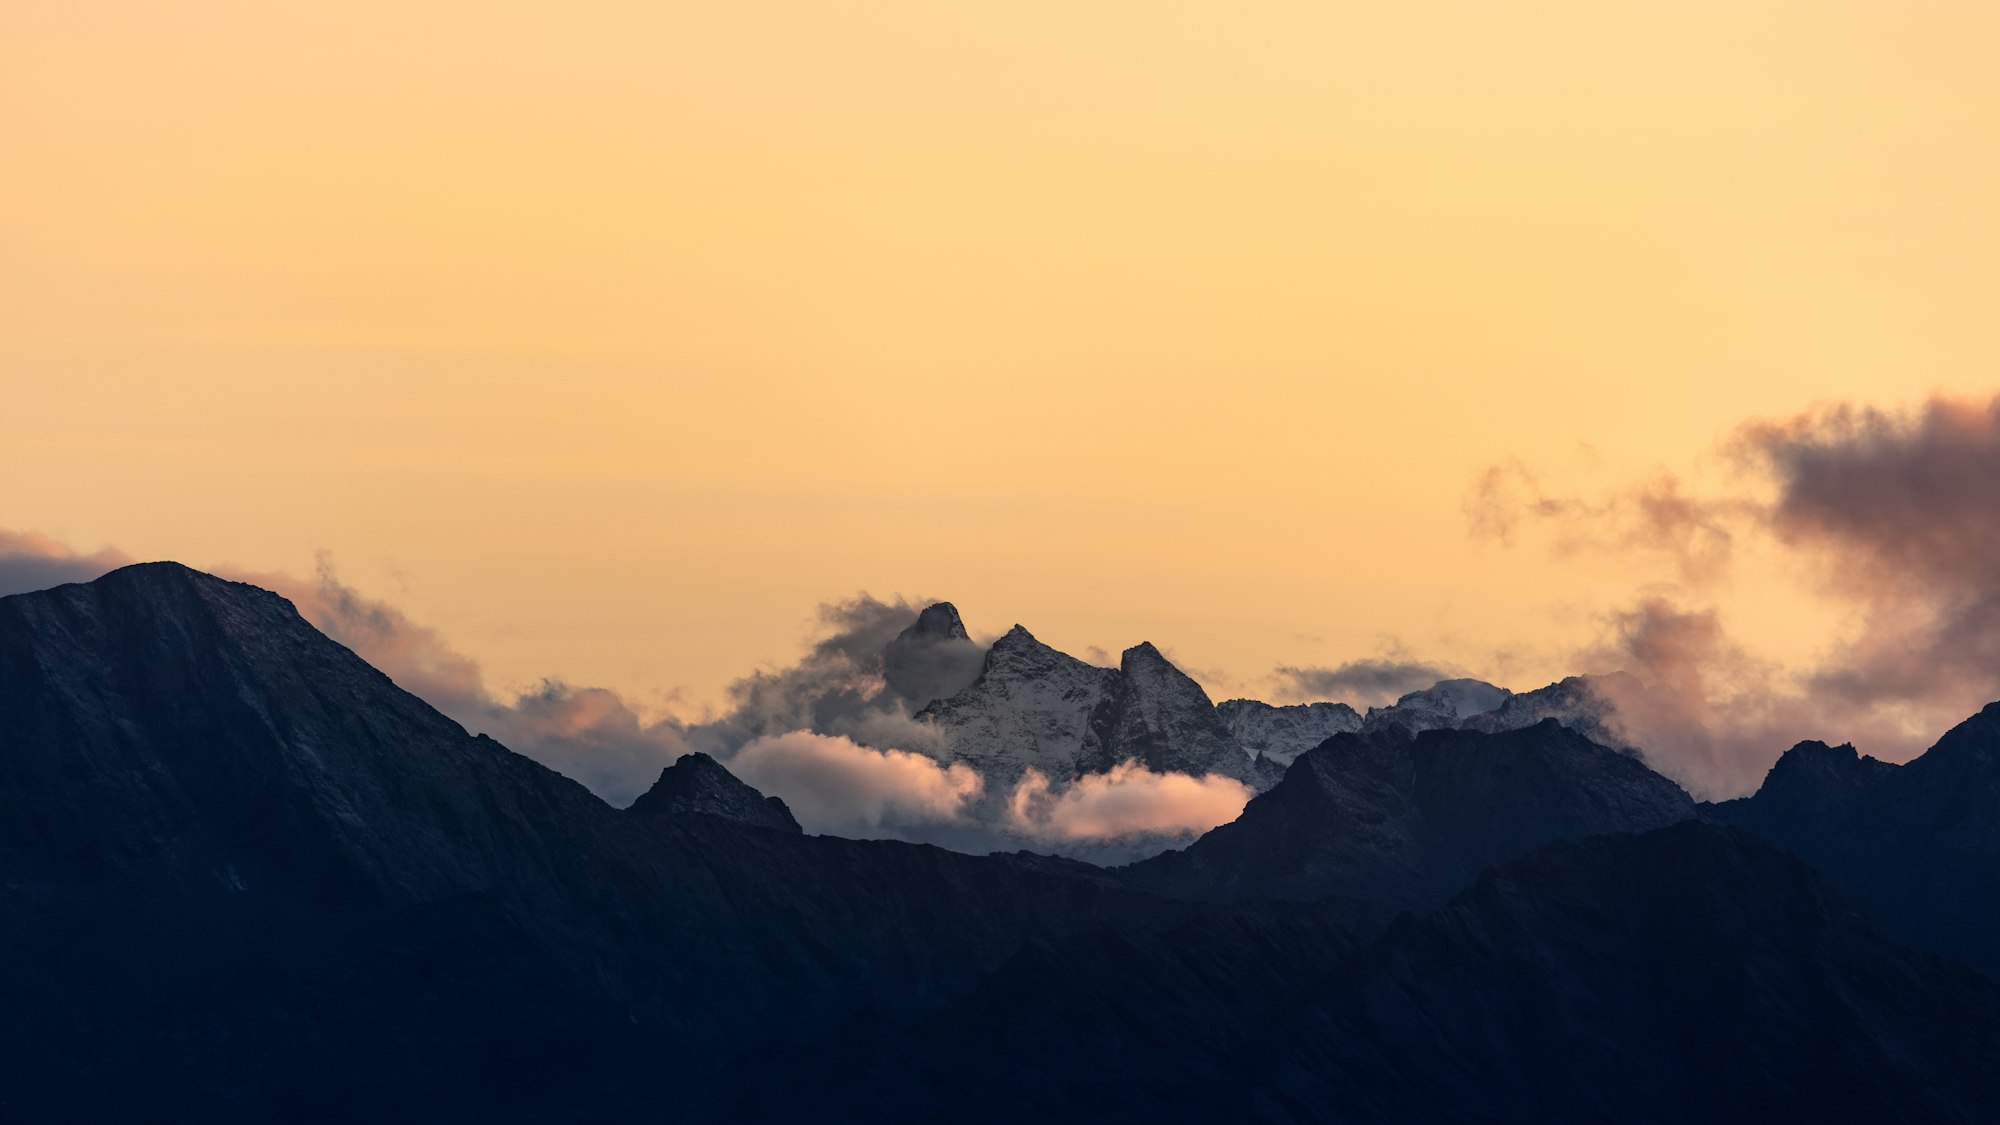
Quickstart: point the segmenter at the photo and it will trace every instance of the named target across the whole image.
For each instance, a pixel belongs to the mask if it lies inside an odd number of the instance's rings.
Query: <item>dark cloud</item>
[[[1909,415],[1845,407],[1744,430],[1738,449],[1767,467],[1780,489],[1767,514],[1768,525],[1784,543],[1816,557],[1829,588],[1858,607],[1863,626],[1848,652],[1813,678],[1818,691],[1866,702],[1922,704],[1933,701],[1962,709],[2000,695],[2000,395],[1984,403],[1936,397]]]
[[[68,583],[89,581],[133,561],[121,552],[108,548],[82,554],[38,532],[0,529],[0,596],[39,590]]]
[[[1746,534],[1767,534],[1797,555],[1803,580],[1816,582],[1853,624],[1850,636],[1812,667],[1782,668],[1753,660],[1731,638],[1717,611],[1651,596],[1607,617],[1605,639],[1581,657],[1588,667],[1631,670],[1644,684],[1616,687],[1616,723],[1656,766],[1703,796],[1731,796],[1753,789],[1776,755],[1799,740],[1853,741],[1874,755],[1896,761],[1920,752],[1946,728],[2000,695],[2000,397],[1976,402],[1938,397],[1904,413],[1843,406],[1741,428],[1730,444],[1731,453],[1766,489],[1710,499],[1685,496],[1669,476],[1595,504],[1534,494],[1532,473],[1506,465],[1487,472],[1467,505],[1476,533],[1504,539],[1527,518],[1557,521],[1560,550],[1588,540],[1596,549],[1669,553],[1679,559],[1685,577],[1712,578],[1728,565],[1730,543]]]
[[[864,595],[820,608],[820,633],[799,661],[782,669],[756,672],[729,687],[730,709],[722,718],[691,728],[690,735],[704,749],[724,759],[753,740],[802,730],[848,738],[862,745],[943,754],[941,733],[911,717],[940,692],[950,694],[969,684],[978,673],[986,648],[965,636],[914,637],[895,645],[897,659],[892,673],[888,659],[893,643],[918,620],[920,606],[901,599],[885,601]]]
[[[1361,706],[1391,702],[1407,692],[1423,689],[1462,673],[1449,666],[1391,656],[1354,660],[1332,667],[1304,666],[1281,666],[1272,673],[1277,682],[1276,697],[1283,702],[1308,702],[1331,701]]]

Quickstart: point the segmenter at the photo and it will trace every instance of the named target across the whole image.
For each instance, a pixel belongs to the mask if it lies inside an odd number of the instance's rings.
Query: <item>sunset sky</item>
[[[0,25],[0,526],[192,565],[309,574],[325,550],[346,582],[437,628],[504,686],[557,676],[693,715],[747,669],[791,659],[823,602],[859,593],[954,599],[977,634],[1018,622],[1078,655],[1153,639],[1220,696],[1270,691],[1272,670],[1399,653],[1528,688],[1581,667],[1620,611],[1653,593],[1714,610],[1754,654],[1807,665],[1846,637],[1854,610],[1790,547],[1745,525],[1726,573],[1707,573],[1618,533],[1582,535],[1530,518],[1502,537],[1479,519],[1482,481],[1533,497],[1609,498],[1672,474],[1689,496],[1767,498],[1771,483],[1731,454],[1744,427],[1842,403],[1909,411],[1936,394],[1979,400],[2000,386],[2000,11],[1985,3],[947,4],[100,3],[9,0]]]

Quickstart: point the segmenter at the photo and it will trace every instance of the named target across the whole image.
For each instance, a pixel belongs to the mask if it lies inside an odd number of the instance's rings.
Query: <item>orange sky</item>
[[[1333,663],[1402,646],[1524,687],[1561,673],[1606,608],[1674,578],[1632,562],[1470,541],[1461,504],[1483,467],[1514,457],[1581,488],[1608,487],[1668,464],[1697,483],[1722,477],[1714,445],[1740,423],[1834,400],[1905,404],[1930,391],[1990,392],[1999,371],[2000,11],[1981,3],[1035,4],[385,4],[9,2],[0,23],[0,525],[202,565],[305,572],[325,547],[349,581],[438,626],[504,684],[555,674],[698,710],[745,668],[791,655],[818,601],[858,591],[953,597],[982,632],[1021,621],[1071,651],[1157,640],[1221,694],[1258,689],[1274,664]],[[1743,638],[1783,657],[1827,643],[1840,627],[1768,557],[1712,597]]]

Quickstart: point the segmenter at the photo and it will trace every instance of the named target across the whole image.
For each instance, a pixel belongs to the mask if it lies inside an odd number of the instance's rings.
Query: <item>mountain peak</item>
[[[1364,730],[1386,729],[1392,725],[1402,725],[1414,731],[1454,727],[1473,716],[1498,709],[1514,695],[1511,691],[1476,679],[1458,678],[1439,681],[1430,687],[1404,694],[1390,707],[1369,707],[1364,720]]]
[[[955,606],[948,602],[936,602],[925,607],[914,621],[890,641],[884,651],[884,674],[891,688],[918,708],[959,692],[971,684],[980,673],[987,654],[979,645],[972,641]]]
[[[1643,831],[1673,823],[1693,813],[1694,804],[1678,786],[1631,758],[1596,744],[1551,720],[1530,727],[1495,734],[1461,729],[1438,729],[1412,734],[1398,722],[1389,730],[1338,734],[1296,758],[1276,786],[1250,801],[1237,821],[1216,828],[1182,852],[1169,852],[1126,869],[1141,887],[1186,897],[1227,900],[1270,898],[1311,901],[1339,894],[1396,909],[1429,909],[1477,874],[1481,868],[1555,840],[1573,840],[1610,831]]]
[[[644,816],[678,815],[700,813],[761,827],[797,834],[803,831],[782,800],[766,796],[736,777],[718,761],[703,752],[687,753],[663,771],[657,782],[628,808],[628,813]]]
[[[1091,771],[1111,769],[1125,759],[1136,758],[1155,772],[1218,773],[1248,782],[1254,775],[1254,753],[1241,747],[1198,682],[1179,669],[1149,642],[1141,642],[1122,653],[1117,689],[1104,710],[1093,718],[1093,738],[1084,756]]]
[[[915,623],[905,630],[904,635],[932,639],[968,639],[969,635],[955,606],[946,600],[927,605],[920,613]]]

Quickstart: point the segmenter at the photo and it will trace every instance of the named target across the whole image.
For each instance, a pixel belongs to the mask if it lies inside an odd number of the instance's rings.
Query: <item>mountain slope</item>
[[[1915,944],[1955,956],[2000,975],[2000,803],[2000,704],[1995,702],[1950,731],[1925,754],[1899,767],[1858,756],[1852,748],[1802,742],[1778,760],[1755,796],[1713,807],[1711,815],[1763,835],[1802,856],[1836,881],[1869,901],[1898,933]]]
[[[667,767],[653,787],[639,797],[627,810],[630,814],[645,816],[709,815],[744,824],[797,834],[803,830],[782,800],[776,797],[766,797],[738,779],[712,757],[700,752],[683,755],[674,765]]]
[[[1711,1121],[1983,1121],[2000,1093],[2000,989],[1963,967],[1898,947],[1854,899],[1829,887],[1802,863],[1745,834],[1685,821],[1670,828],[1547,846],[1491,872],[1428,917],[1404,916],[1378,938],[1360,941],[1337,913],[1203,915],[1152,941],[1091,934],[1025,950],[985,984],[904,1032],[878,1026],[847,1029],[838,1042],[738,1070],[715,1118],[774,1119],[794,1114],[824,1121],[1382,1122]]]
[[[1125,761],[1136,761],[1157,773],[1175,772],[1196,775],[1217,774],[1248,781],[1253,775],[1253,756],[1237,744],[1201,686],[1173,665],[1150,643],[1141,643],[1122,654],[1118,680],[1093,717],[1081,760],[1082,772],[1105,772]]]
[[[1201,687],[1147,643],[1126,650],[1116,671],[1091,665],[1048,647],[1017,624],[988,650],[980,676],[964,690],[926,706],[916,717],[936,725],[948,736],[948,758],[970,764],[986,778],[989,793],[1004,797],[1030,768],[1060,785],[1086,773],[1100,773],[1131,760],[1157,772],[1216,773],[1246,781],[1254,775],[1254,757],[1237,744]]]
[[[13,1072],[0,1104],[21,1119],[176,1117],[193,1120],[408,1118],[575,1119],[645,1098],[662,1076],[697,1075],[740,1052],[837,1026],[864,1010],[904,1017],[970,985],[1032,938],[1172,921],[1186,910],[1090,880],[913,845],[811,838],[736,825],[712,816],[644,816],[612,809],[566,778],[457,727],[307,624],[279,596],[164,563],[119,570],[95,582],[0,600],[0,995],[17,1018],[0,1022],[0,1046]]]
[[[1249,699],[1233,699],[1217,704],[1217,714],[1240,747],[1279,767],[1287,766],[1300,755],[1336,734],[1358,731],[1362,724],[1362,717],[1344,703],[1321,702],[1280,706]]]
[[[1132,885],[1163,893],[1219,902],[1269,898],[1304,900],[1337,895],[1403,909],[1434,906],[1490,864],[1509,860],[1545,843],[1606,832],[1654,829],[1694,815],[1695,805],[1681,789],[1633,760],[1548,720],[1531,728],[1495,734],[1460,730],[1432,730],[1408,738],[1400,733],[1339,735],[1295,761],[1278,785],[1251,801],[1237,821],[1219,827],[1189,846],[1121,869]]]
[[[1076,775],[1093,714],[1116,686],[1117,672],[1085,663],[1041,643],[1017,624],[988,650],[982,670],[975,682],[948,698],[934,701],[916,714],[919,720],[933,722],[949,734],[952,759],[969,763],[986,777],[989,790],[1009,788],[1031,767],[1056,780]]]

